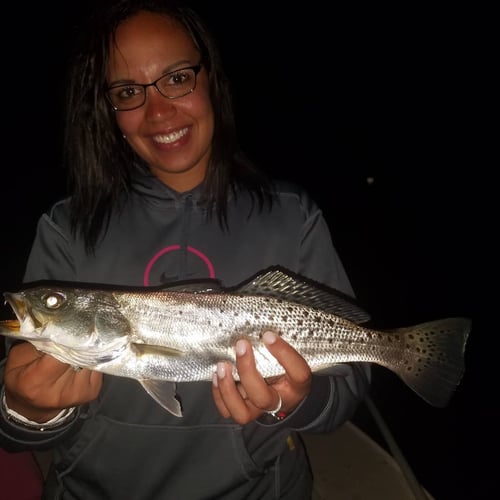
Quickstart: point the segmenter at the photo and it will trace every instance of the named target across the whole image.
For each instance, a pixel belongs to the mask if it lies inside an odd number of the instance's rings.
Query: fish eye
[[[44,305],[49,309],[56,309],[60,307],[64,302],[66,297],[61,293],[54,292],[52,293],[46,294],[43,298]]]

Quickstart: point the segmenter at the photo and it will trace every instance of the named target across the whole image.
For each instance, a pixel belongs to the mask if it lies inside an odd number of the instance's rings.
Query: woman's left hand
[[[233,366],[228,362],[219,362],[213,378],[213,394],[216,406],[223,417],[227,418],[231,417],[238,423],[242,425],[254,420],[263,414],[276,410],[281,400],[280,412],[289,413],[308,395],[311,386],[312,376],[311,370],[304,358],[290,345],[273,332],[268,331],[263,334],[263,340],[267,348],[284,369],[285,374],[265,380],[257,370],[252,347],[248,340],[240,339],[236,345],[236,366],[239,376],[239,382],[235,381],[232,374]]]

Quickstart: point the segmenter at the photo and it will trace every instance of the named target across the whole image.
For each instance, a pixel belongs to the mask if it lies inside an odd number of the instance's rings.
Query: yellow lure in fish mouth
[[[0,321],[0,328],[6,328],[4,329],[9,330],[12,332],[20,332],[20,322],[16,319],[12,319],[14,320],[6,320]]]

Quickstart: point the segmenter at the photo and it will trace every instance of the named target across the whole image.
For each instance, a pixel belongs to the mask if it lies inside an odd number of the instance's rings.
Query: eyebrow
[[[158,78],[166,75],[179,69],[192,66],[197,64],[193,64],[189,59],[183,59],[185,60],[178,61],[167,66],[163,70]],[[119,85],[134,84],[141,84],[135,80],[131,79],[119,79],[108,83],[108,86],[111,87]]]

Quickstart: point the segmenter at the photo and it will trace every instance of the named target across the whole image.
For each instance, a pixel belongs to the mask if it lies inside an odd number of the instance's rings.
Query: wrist
[[[1,394],[1,399],[0,403],[3,411],[8,420],[17,425],[28,428],[32,430],[38,430],[42,431],[54,428],[61,425],[69,420],[73,415],[75,407],[64,409],[58,412],[45,413],[35,420],[31,414],[30,418],[9,407],[4,389]]]

